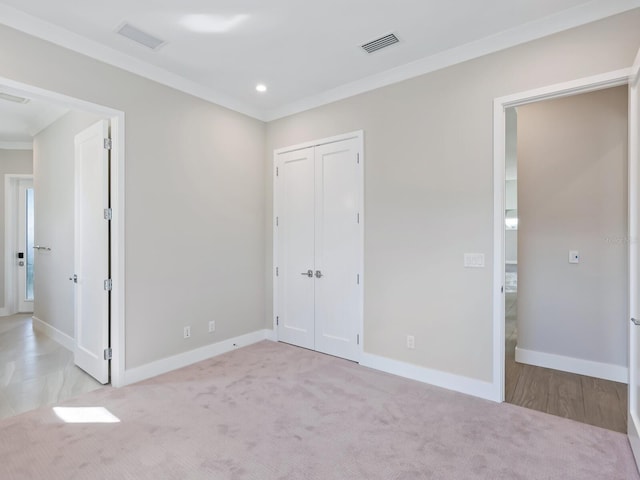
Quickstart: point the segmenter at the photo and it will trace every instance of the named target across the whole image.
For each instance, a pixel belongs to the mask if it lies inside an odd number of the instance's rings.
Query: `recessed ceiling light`
[[[262,93],[267,91],[267,89],[266,85],[262,84],[258,84],[256,87],[256,89],[257,91]]]
[[[189,14],[191,15],[186,15],[179,21],[183,26],[192,31],[199,33],[222,33],[231,30],[246,20],[249,16],[245,14],[242,14],[227,16],[204,14]]]

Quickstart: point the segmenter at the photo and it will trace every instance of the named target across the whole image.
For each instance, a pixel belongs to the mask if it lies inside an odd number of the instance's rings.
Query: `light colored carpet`
[[[111,424],[65,424],[47,407],[0,422],[0,479],[161,479],[299,480],[364,479],[404,480],[423,479],[545,479],[581,480],[590,479],[622,480],[639,479],[625,435],[506,404],[496,404],[374,371],[342,360],[282,344],[264,342],[122,389],[103,388],[64,403],[68,406],[104,406],[122,422]]]

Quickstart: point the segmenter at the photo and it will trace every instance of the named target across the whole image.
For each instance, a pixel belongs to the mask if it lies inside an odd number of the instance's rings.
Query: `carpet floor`
[[[121,421],[117,423],[65,423],[48,407],[0,421],[0,479],[176,479],[285,480],[377,479],[392,480],[441,479],[640,480],[625,435],[507,404],[497,404],[364,368],[349,362],[291,346],[266,341],[121,389],[103,388],[64,402],[65,407],[104,407]]]

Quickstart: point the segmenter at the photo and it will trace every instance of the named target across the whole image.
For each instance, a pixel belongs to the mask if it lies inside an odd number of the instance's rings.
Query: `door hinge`
[[[361,284],[360,283],[360,276],[361,275],[357,274],[357,285]]]
[[[279,176],[279,169],[280,168],[276,167],[276,176]]]
[[[276,276],[279,276],[279,269],[280,268],[276,267]]]
[[[279,316],[277,316],[276,319],[276,325],[279,326]]]
[[[113,284],[112,283],[112,279],[107,279],[105,280],[104,281],[104,290],[109,291],[113,290],[112,289]]]
[[[360,161],[360,155],[361,154],[357,153],[357,162],[359,165]]]
[[[279,217],[276,217],[276,226],[279,226]]]
[[[104,349],[104,360],[111,360],[112,358],[112,348],[108,348]]]
[[[103,146],[104,144],[104,149],[109,150],[113,149],[112,148],[112,140],[109,138],[105,138],[104,141]]]
[[[501,293],[504,293],[504,286],[502,286],[501,289]]]
[[[357,216],[357,222],[359,225],[360,221],[360,214],[358,211]]]
[[[359,343],[360,337],[359,339],[360,335],[358,333],[357,336],[357,345],[359,345],[360,341]]]
[[[109,221],[112,220],[113,213],[111,208],[105,208],[104,211],[104,219]]]

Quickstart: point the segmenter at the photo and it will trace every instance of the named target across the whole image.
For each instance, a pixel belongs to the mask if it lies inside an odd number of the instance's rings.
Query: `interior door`
[[[315,319],[315,350],[351,360],[359,360],[359,291],[360,287],[359,216],[359,173],[358,140],[351,139],[315,147],[315,298],[316,302]]]
[[[628,436],[637,464],[640,466],[640,372],[640,251],[639,241],[640,229],[640,197],[637,187],[640,183],[640,84],[640,51],[633,66],[629,84],[629,177],[637,180],[630,183],[629,194],[630,198],[629,221],[629,251],[630,271],[629,286],[630,312],[631,318],[629,336],[630,340],[629,351],[629,387]]]
[[[18,181],[18,214],[17,243],[18,249],[16,260],[18,267],[18,311],[22,313],[34,311],[34,252],[34,201],[33,180],[24,178]]]
[[[75,236],[74,254],[75,272],[75,348],[74,355],[76,365],[104,384],[109,383],[109,363],[105,353],[109,346],[109,285],[104,283],[109,277],[109,223],[104,212],[109,206],[109,150],[105,148],[105,139],[109,137],[109,121],[100,121],[77,135],[75,139]]]
[[[277,192],[280,209],[277,222],[278,244],[278,256],[276,278],[278,282],[279,305],[278,340],[310,349],[314,348],[314,191],[314,148],[309,148],[279,155],[277,162]]]

